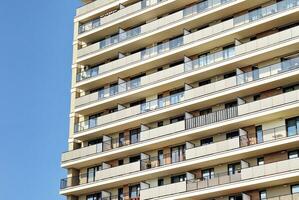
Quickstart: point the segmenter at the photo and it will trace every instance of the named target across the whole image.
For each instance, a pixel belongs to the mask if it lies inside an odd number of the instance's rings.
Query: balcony
[[[190,148],[190,144],[187,144],[188,149],[186,151],[186,156],[173,159],[171,154],[165,154],[163,163],[156,157],[152,157],[145,154],[141,154],[141,160],[137,162],[125,164],[117,167],[112,167],[106,164],[102,164],[102,170],[97,172],[94,178],[90,178],[85,174],[80,174],[79,176],[63,179],[61,181],[61,189],[70,189],[80,185],[84,186],[84,188],[89,187],[100,187],[101,190],[109,187],[105,184],[109,184],[113,183],[113,186],[118,186],[122,184],[122,181],[126,181],[126,183],[131,183],[144,180],[147,178],[172,173],[168,170],[184,170],[188,166],[193,168],[199,165],[206,166],[214,159],[220,164],[221,160],[225,158],[227,162],[231,161],[235,161],[235,159],[241,155],[255,155],[255,151],[269,152],[269,148],[278,150],[280,149],[296,147],[298,143],[298,133],[295,135],[288,135],[284,126],[263,130],[263,141],[250,141],[246,135],[204,146],[198,147]],[[282,142],[287,139],[296,139],[294,143],[289,141]],[[230,148],[220,147],[224,144],[229,144]],[[199,151],[205,148],[205,149],[209,150],[203,153]],[[216,145],[219,149],[214,150]],[[209,156],[213,154],[215,158]],[[281,146],[283,142],[285,145]],[[85,187],[86,184],[90,185]]]
[[[80,7],[76,10],[76,16],[79,16],[87,13],[93,10],[106,6],[110,4],[119,1],[117,0],[96,0],[92,2],[84,5]]]
[[[238,188],[240,184],[247,182],[247,186],[250,186],[251,190],[254,187],[260,188],[262,183],[269,184],[273,183],[278,180],[293,179],[296,177],[298,181],[299,159],[290,159],[263,165],[262,166],[246,167],[246,163],[242,161],[242,168],[240,171],[236,171],[234,174],[222,173],[213,175],[213,177],[200,179],[193,179],[173,184],[150,188],[141,190],[140,193],[141,200],[146,199],[183,199],[189,197],[200,197],[204,198],[209,192],[209,188],[213,188],[213,192],[220,190],[225,185],[229,185],[235,188]],[[228,193],[232,190],[226,188],[222,190],[223,193],[226,189]],[[290,174],[287,178],[283,176],[286,173]],[[247,188],[242,185],[240,189]],[[273,175],[277,176],[273,179]],[[279,182],[274,183],[279,185]],[[251,182],[249,181],[254,180]]]
[[[79,34],[82,34],[90,31],[104,25],[108,24],[112,22],[128,16],[136,13],[153,6],[166,1],[168,0],[141,0],[141,1],[126,7],[115,12],[107,16],[101,17],[93,20],[87,23],[82,24],[79,28]],[[94,4],[96,3],[101,5],[100,6],[108,5],[109,3],[102,1],[102,3],[95,1]],[[110,0],[111,3],[117,1],[115,0]],[[93,8],[95,7],[94,5]]]
[[[236,0],[208,0],[203,2],[202,2],[190,7],[184,9],[162,18],[154,21],[135,28],[118,34],[118,35],[105,39],[99,42],[78,50],[78,58],[80,58],[87,55],[101,50],[116,44],[129,40],[138,36],[147,34],[159,29],[159,28],[164,27],[170,24],[177,23],[182,20],[188,17],[188,18],[196,14],[199,14],[228,3]],[[140,2],[136,4],[134,11],[140,9],[142,7],[142,3]],[[101,22],[97,21],[96,20],[95,25],[90,25],[87,27],[96,27],[100,26]],[[120,13],[119,12],[127,9],[123,9],[113,15]],[[107,17],[111,18],[113,22],[112,15]],[[160,2],[156,2],[153,4],[157,4]]]
[[[202,71],[220,64],[222,65],[227,63],[222,61],[228,61],[234,59],[239,59],[240,56],[247,56],[248,53],[252,53],[259,49],[269,48],[276,44],[278,45],[285,40],[285,44],[286,42],[299,37],[299,26],[285,31],[280,32],[242,45],[237,46],[228,50],[213,53],[195,60],[186,62],[184,65],[179,65],[169,69],[158,72],[148,76],[142,77],[132,82],[123,83],[112,88],[105,89],[104,91],[100,91],[89,95],[83,96],[77,99],[76,100],[76,112],[83,111],[87,112],[89,109],[93,109],[96,107],[103,106],[101,102],[108,101],[108,98],[133,91],[138,91],[142,89],[142,87],[157,87],[156,85],[160,82],[164,81],[167,79],[177,79],[177,77],[190,73],[190,74],[199,73]]]
[[[184,74],[194,70],[198,70],[203,68],[209,65],[214,63],[216,57],[232,57],[234,54],[234,48],[231,49],[212,54],[200,58],[186,63],[185,66],[182,64],[159,72],[117,85],[109,88],[104,89],[94,93],[77,98],[75,102],[75,107],[78,108],[94,103],[106,100],[109,98],[134,90],[137,90],[148,85],[153,85],[159,83],[164,80]],[[263,78],[292,70],[296,68],[299,62],[298,57],[289,61],[287,61],[262,68],[260,70],[247,73],[243,75],[238,75],[237,80],[233,79],[233,78],[222,81],[219,81],[212,84],[192,90],[186,92],[187,99],[195,97],[194,95],[199,94],[205,95],[206,94],[224,90],[224,89],[234,87],[243,83],[246,83],[256,79]],[[158,101],[162,103],[164,100],[163,99],[146,103],[148,104],[144,106],[146,107],[158,106]]]
[[[186,150],[186,160],[196,158],[217,153],[231,150],[236,149],[241,147],[242,142],[248,143],[246,141],[247,140],[248,140],[246,136],[242,137],[238,137],[231,139],[207,145],[201,146],[194,148],[190,148]]]
[[[95,180],[97,181],[106,179],[111,178],[115,178],[123,175],[128,174],[135,172],[140,171],[141,168],[139,160],[138,162],[128,163],[130,164],[125,164],[120,166],[109,168],[102,170],[101,170],[96,173]]]
[[[114,61],[98,66],[98,70],[94,70],[92,74],[91,71],[82,72],[81,74],[78,74],[78,81],[83,80],[110,72],[122,68],[125,66],[135,64],[140,64],[140,62],[153,58],[171,51],[180,47],[184,47],[189,48],[190,45],[196,42],[205,42],[212,37],[224,33],[240,31],[241,28],[244,33],[246,28],[245,24],[252,24],[253,22],[257,22],[261,23],[260,21],[265,18],[264,22],[268,20],[273,20],[273,15],[277,14],[294,9],[298,5],[290,3],[286,4],[286,0],[274,5],[278,8],[274,11],[273,6],[264,8],[260,12],[263,14],[252,17],[253,13],[249,13],[224,22],[184,36],[179,39],[174,40],[170,43],[175,44],[173,49],[170,44],[166,43],[159,46],[153,47],[141,52],[136,53]],[[100,45],[90,46],[90,53],[97,51],[94,49],[99,49]],[[79,51],[87,51],[82,49]],[[278,26],[273,24],[274,27]],[[178,40],[182,40],[179,43]]]
[[[197,99],[200,97],[204,97],[208,95],[212,95],[235,88],[239,86],[244,86],[245,88],[245,83],[249,84],[259,80],[271,80],[270,78],[280,74],[285,74],[290,73],[290,75],[294,75],[294,71],[298,69],[299,65],[299,61],[298,58],[294,58],[294,59],[280,63],[275,64],[262,68],[258,70],[246,73],[239,74],[237,77],[233,77],[216,82],[200,87],[188,90],[184,92],[173,95],[159,99],[147,102],[143,104],[136,106],[124,109],[114,113],[105,115],[94,119],[81,122],[76,125],[75,128],[76,133],[101,126],[105,124],[124,119],[129,118],[132,116],[140,115],[140,116],[144,115],[149,112],[157,110],[161,111],[161,109],[166,108],[187,102],[191,100]]]

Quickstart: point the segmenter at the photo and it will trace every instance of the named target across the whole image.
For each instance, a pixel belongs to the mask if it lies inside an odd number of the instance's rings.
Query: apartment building
[[[67,200],[174,200],[182,199],[221,200],[299,200],[299,0],[83,0],[83,6],[77,9],[74,21],[74,33],[70,123],[68,143],[68,150],[62,154],[61,166],[67,173],[60,181],[60,194],[65,196]]]

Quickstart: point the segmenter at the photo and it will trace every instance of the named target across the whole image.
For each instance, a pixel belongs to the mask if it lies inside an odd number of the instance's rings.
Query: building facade
[[[299,0],[84,0],[84,5],[78,9],[74,21],[74,29],[70,128],[67,151],[62,154],[61,167],[67,170],[67,176],[60,181],[60,194],[66,196],[66,200],[175,200],[179,199],[224,200],[299,200]]]

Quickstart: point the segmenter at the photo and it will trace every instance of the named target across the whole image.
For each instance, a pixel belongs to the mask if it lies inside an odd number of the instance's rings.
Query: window
[[[238,101],[233,101],[235,102],[226,103],[225,106],[226,109],[230,108],[235,107],[238,105],[237,102]]]
[[[139,138],[140,128],[136,129],[130,130],[130,143],[133,144],[139,142]]]
[[[202,175],[203,179],[209,179],[214,178],[215,173],[214,175],[214,170],[215,169],[212,168],[208,169],[202,170]]]
[[[235,163],[233,164],[229,164],[228,167],[228,175],[232,175],[238,173],[239,172],[241,168],[241,164],[239,163]]]
[[[205,80],[198,83],[199,88],[201,86],[203,86],[211,83],[211,82],[210,78],[209,80]]]
[[[97,193],[97,194],[88,195],[86,198],[86,200],[101,200],[101,193]]]
[[[260,190],[259,195],[260,200],[267,199],[267,195],[266,191],[261,191]]]
[[[299,84],[295,85],[294,85],[284,88],[283,89],[284,94],[285,93],[297,90],[299,89]]]
[[[157,124],[158,127],[160,127],[164,125],[163,121],[159,121]]]
[[[182,174],[180,175],[172,176],[171,179],[171,183],[176,183],[181,182],[186,180],[186,174]]]
[[[185,119],[185,116],[184,115],[170,119],[170,122],[171,124],[174,123],[181,121]]]
[[[118,108],[116,107],[109,109],[108,113],[109,111],[109,113],[113,113],[118,111]]]
[[[236,72],[232,72],[224,75],[224,79],[226,79],[236,76]]]
[[[263,141],[263,133],[262,126],[257,126],[256,129],[256,137],[257,143],[262,143]]]
[[[203,139],[200,141],[201,145],[202,146],[207,145],[213,143],[213,137],[209,137],[211,138],[207,138]]]
[[[181,101],[181,94],[184,90],[184,88],[181,88],[170,92],[170,104],[175,104]]]
[[[119,133],[119,147],[126,145],[125,144],[125,139],[123,131],[122,133]]]
[[[164,184],[164,179],[158,179],[158,186],[163,186]]]
[[[164,157],[163,150],[159,150],[158,153],[158,165],[160,166],[164,165]]]
[[[212,108],[210,108],[208,109],[202,110],[199,112],[200,116],[202,115],[206,115],[210,113],[212,113]]]
[[[235,196],[231,196],[230,195],[229,200],[242,200],[242,198],[243,200],[242,195],[239,195]]]
[[[171,150],[171,155],[172,161],[171,159],[172,163],[174,163],[179,162],[184,160],[185,152],[185,145],[180,145],[182,146],[172,147]]]
[[[299,150],[294,150],[296,151],[290,151],[288,154],[288,158],[291,159],[298,158],[299,156]]]
[[[110,96],[112,96],[118,93],[118,86],[117,88],[118,83],[112,83],[114,84],[110,84]]]
[[[136,156],[130,157],[129,159],[130,163],[136,162],[140,160],[140,155],[138,155]]]
[[[89,168],[87,170],[87,180],[88,184],[90,182],[94,182],[95,180],[95,176],[97,171],[101,170],[101,166],[97,166]]]
[[[251,10],[247,13],[249,13],[249,21],[253,21],[261,18],[262,15],[260,7],[259,7],[257,8],[256,8],[252,10]]]
[[[118,166],[120,166],[124,164],[124,160],[122,159],[120,160],[118,160]]]
[[[147,103],[146,102],[146,100],[144,99],[142,100],[136,101],[132,103],[130,103],[130,107],[133,107],[139,105]]]
[[[231,45],[225,46],[223,49],[223,58],[226,59],[231,57],[234,56],[234,48],[232,48],[236,45],[232,44]]]
[[[98,114],[90,115],[89,118],[89,125],[88,123],[89,127],[90,128],[95,127],[97,124],[97,118],[101,116],[103,114],[101,113],[96,113]]]
[[[291,188],[292,195],[293,194],[299,193],[299,184],[295,185],[292,185]]]
[[[100,139],[96,139],[94,140],[88,141],[88,146],[95,145],[101,143],[102,143],[102,138],[98,138]]]
[[[124,200],[123,188],[119,188],[118,191],[118,200]]]
[[[261,99],[261,95],[259,93],[257,96],[256,94],[253,98],[254,101],[257,101]]]
[[[259,157],[261,158],[257,158],[257,165],[264,165],[264,157]]]
[[[260,69],[258,67],[254,66],[252,68],[252,72],[253,80],[255,80],[259,79],[260,75]]]
[[[140,78],[146,75],[144,74],[146,73],[143,73],[141,74],[130,78],[130,86],[131,88],[135,88],[139,86],[140,84]]]
[[[238,137],[239,137],[239,131],[234,131],[226,134],[226,139],[232,139]]]
[[[296,118],[287,119],[286,121],[287,131],[287,135],[289,136],[293,136],[298,134],[299,132],[299,117],[294,117]]]
[[[132,198],[138,198],[139,197],[140,189],[140,185],[132,185],[134,186],[130,186],[129,189],[129,197]]]

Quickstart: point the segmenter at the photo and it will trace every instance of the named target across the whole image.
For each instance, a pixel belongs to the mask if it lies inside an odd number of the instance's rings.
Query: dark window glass
[[[130,186],[129,189],[129,197],[132,198],[138,198],[140,193],[140,185],[132,185],[134,186]]]
[[[242,200],[242,198],[243,200],[242,195],[238,195],[236,196],[229,196],[229,200]]]
[[[118,191],[118,200],[124,200],[123,188],[119,188]]]
[[[163,186],[164,184],[164,179],[158,179],[158,186]]]
[[[184,115],[170,119],[170,122],[171,124],[174,123],[181,121],[185,119]]]
[[[264,165],[264,157],[259,157],[261,158],[257,158],[257,165]]]
[[[143,99],[132,103],[130,103],[130,107],[136,106],[139,105],[146,103],[146,101],[147,100]]]
[[[164,155],[163,150],[159,150],[158,153],[158,162],[159,166],[160,166],[164,165]]]
[[[298,130],[299,126],[299,117],[294,118],[288,119],[286,121],[287,131],[287,135],[289,136],[293,136],[298,134],[299,132]]]
[[[130,163],[136,162],[140,160],[140,155],[138,155],[136,156],[130,157],[129,159]]]
[[[263,133],[262,126],[257,126],[256,129],[256,137],[257,143],[262,143],[263,141]]]
[[[210,113],[212,113],[212,108],[207,108],[209,109],[202,110],[198,113],[201,115],[206,115]]]
[[[110,96],[114,95],[118,93],[118,86],[117,88],[118,83],[113,83],[115,84],[110,84]]]
[[[205,80],[198,83],[199,88],[201,86],[203,86],[211,83],[211,80]]]
[[[118,160],[118,166],[120,166],[124,164],[124,160],[122,159],[120,160]]]
[[[120,147],[125,145],[125,139],[123,131],[122,133],[119,133],[119,145]]]
[[[239,131],[234,131],[226,134],[226,139],[230,139],[234,138],[239,137]]]
[[[90,182],[94,182],[95,180],[95,176],[97,171],[101,170],[101,166],[97,166],[89,168],[87,170],[87,180],[88,184]]]
[[[233,164],[229,164],[228,167],[228,175],[230,175],[238,173],[241,169],[241,164],[239,163],[235,163]]]
[[[172,176],[171,179],[171,183],[176,183],[181,182],[186,180],[186,174],[182,174],[180,175]]]
[[[299,156],[299,150],[294,150],[296,151],[290,151],[288,154],[288,158],[291,159],[298,158]]]
[[[164,126],[162,125],[164,124],[163,121],[159,121],[157,124],[158,127]]]
[[[97,124],[97,118],[101,116],[102,116],[103,113],[101,113],[103,112],[92,115],[89,116],[89,122],[88,120],[89,124],[88,123],[89,127],[90,128],[95,127]]]
[[[97,193],[97,194],[88,195],[86,198],[86,200],[101,200],[101,193]]]
[[[213,143],[213,137],[209,137],[211,138],[200,139],[202,140],[200,142],[201,146],[206,145]]]
[[[233,101],[235,102],[226,103],[225,106],[226,110],[228,108],[230,108],[234,107],[238,105],[237,102],[238,101]]]
[[[299,193],[299,184],[295,185],[292,185],[291,188],[292,195],[293,194]]]
[[[297,90],[299,89],[299,84],[295,85],[294,85],[284,88],[283,89],[284,94],[285,93]]]
[[[113,113],[118,111],[118,108],[116,107],[109,109],[109,113]]]
[[[215,169],[212,168],[208,169],[202,170],[202,178],[205,179],[209,179],[214,178],[215,174],[214,175],[214,170]]]
[[[259,95],[256,95],[253,97],[254,101],[257,101],[261,99],[261,95],[257,94]]]
[[[137,129],[130,130],[130,143],[133,144],[139,142],[139,136],[141,129],[139,128]]]
[[[103,142],[102,139],[103,138],[98,138],[100,139],[96,139],[94,140],[88,141],[88,146],[95,145]]]
[[[232,72],[224,75],[224,79],[225,79],[236,76],[236,72]]]
[[[184,160],[185,156],[185,145],[179,145],[181,146],[173,147],[171,149],[171,155],[172,161],[171,159],[172,163],[174,163],[179,162]]]
[[[259,195],[260,200],[267,199],[267,195],[266,191],[261,191],[260,190]]]

